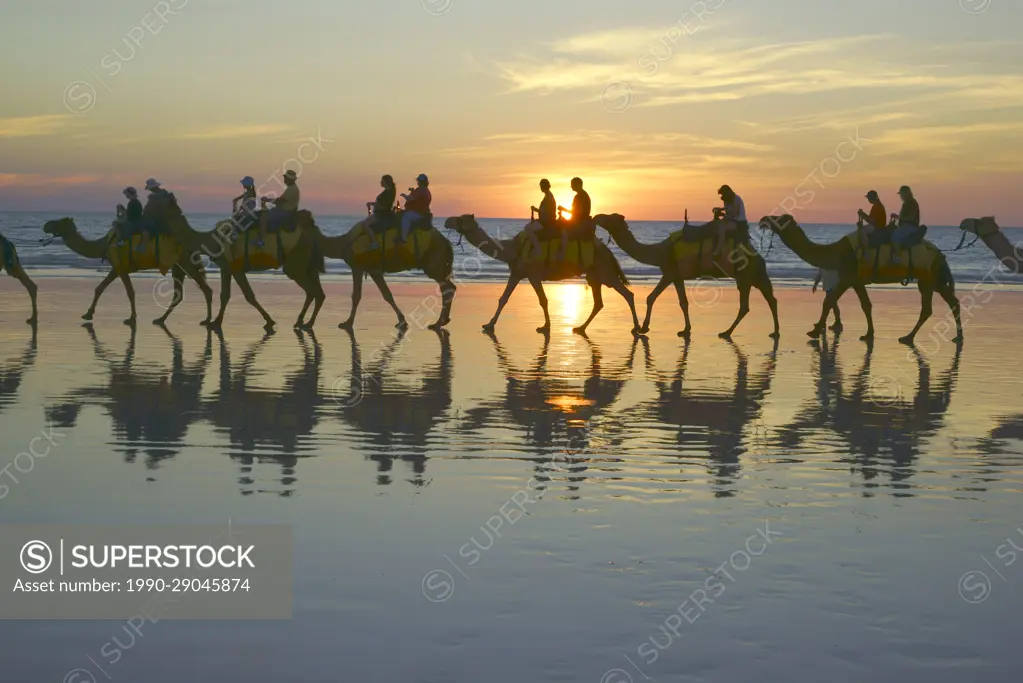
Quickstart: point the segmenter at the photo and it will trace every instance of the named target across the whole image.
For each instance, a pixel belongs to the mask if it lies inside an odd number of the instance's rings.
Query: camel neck
[[[88,240],[75,229],[62,237],[66,246],[78,254],[87,258],[102,258],[106,256],[107,238],[108,237],[104,236],[95,240]]]
[[[514,256],[511,250],[506,243],[494,239],[481,227],[477,225],[468,232],[464,234],[466,238],[472,244],[485,254],[490,257],[508,264],[514,260]]]
[[[835,243],[824,245],[818,244],[810,240],[801,227],[793,222],[780,229],[777,233],[785,245],[804,261],[817,268],[828,270],[839,270],[846,255],[846,251],[843,247],[844,238]]]
[[[666,243],[652,244],[644,244],[639,242],[631,231],[626,226],[612,230],[608,230],[614,240],[627,255],[638,262],[646,265],[659,266],[670,258],[671,252]]]

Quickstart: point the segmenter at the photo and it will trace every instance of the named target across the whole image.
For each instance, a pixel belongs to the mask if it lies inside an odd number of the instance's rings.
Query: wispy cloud
[[[23,117],[0,118],[0,138],[16,138],[53,135],[63,130],[69,126],[73,117],[69,115],[36,115]]]
[[[100,181],[100,177],[95,175],[85,175],[53,176],[42,174],[30,174],[0,173],[0,188],[17,188],[36,189],[40,188],[56,190],[67,187],[92,184]]]
[[[295,126],[278,124],[236,124],[234,125],[221,125],[195,130],[183,132],[167,136],[171,139],[186,140],[225,140],[242,138],[276,136],[288,133],[294,133],[299,130]]]

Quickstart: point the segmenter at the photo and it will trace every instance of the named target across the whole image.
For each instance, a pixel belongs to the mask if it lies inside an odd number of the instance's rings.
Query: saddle
[[[560,239],[562,232],[567,233],[567,240],[584,240],[595,238],[595,225],[592,220],[588,220],[578,225],[561,220],[558,220],[555,225],[548,225],[541,228],[536,234],[537,238],[541,241],[553,239]]]
[[[377,233],[381,233],[393,228],[400,228],[404,212],[401,210],[385,214],[377,215],[372,230]],[[423,218],[414,222],[411,227],[411,231],[424,230],[430,230],[434,228],[432,221],[434,215],[430,214],[426,214]]]
[[[720,221],[716,220],[702,225],[685,225],[681,230],[678,239],[684,242],[700,242],[708,238],[716,238],[720,225]],[[740,223],[737,228],[729,237],[733,237],[736,243],[748,241],[749,235],[749,230],[748,223]]]

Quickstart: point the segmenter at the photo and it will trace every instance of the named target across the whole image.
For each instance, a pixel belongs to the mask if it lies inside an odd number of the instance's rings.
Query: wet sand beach
[[[134,331],[121,323],[129,308],[119,283],[108,289],[91,327],[80,325],[98,277],[38,277],[40,322],[33,334],[26,295],[10,277],[0,279],[0,465],[7,466],[41,430],[59,434],[48,456],[21,462],[0,505],[3,522],[109,524],[260,522],[294,525],[294,615],[292,621],[158,622],[129,637],[117,621],[2,622],[0,633],[10,649],[3,680],[136,681],[575,681],[586,682],[803,680],[1010,681],[1023,665],[1017,639],[1023,604],[1023,507],[1023,367],[1017,342],[1023,293],[993,288],[973,295],[961,351],[951,341],[948,310],[938,298],[913,350],[895,341],[915,324],[920,300],[915,289],[871,289],[877,338],[870,347],[858,339],[867,326],[854,295],[841,300],[845,331],[812,345],[805,335],[819,314],[822,295],[805,288],[777,288],[782,338],[774,344],[768,308],[757,294],[731,342],[716,338],[733,320],[739,299],[734,287],[690,286],[693,338],[685,343],[677,300],[668,292],[659,300],[647,339],[633,339],[627,306],[612,291],[585,338],[570,331],[590,313],[590,293],[583,284],[547,285],[553,327],[549,339],[535,332],[543,317],[529,285],[520,286],[491,337],[481,333],[504,285],[460,285],[448,334],[422,329],[439,307],[435,285],[415,283],[391,285],[411,329],[396,338],[393,315],[370,282],[352,335],[336,327],[348,315],[350,284],[332,280],[314,334],[289,328],[303,301],[298,287],[285,280],[254,280],[256,294],[279,323],[275,335],[263,335],[261,320],[236,289],[221,335],[198,326],[206,311],[193,283],[165,329],[148,323],[162,313],[150,278],[135,278],[140,320]],[[650,286],[634,286],[641,318]],[[115,636],[119,658],[108,657]]]

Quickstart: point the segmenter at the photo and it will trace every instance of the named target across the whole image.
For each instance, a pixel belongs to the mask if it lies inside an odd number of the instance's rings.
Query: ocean
[[[106,265],[74,254],[58,240],[46,246],[41,245],[42,227],[46,221],[63,217],[67,214],[39,212],[0,212],[0,232],[15,244],[22,262],[29,271],[45,271],[47,275],[80,275],[84,272],[106,272]],[[481,256],[467,241],[458,246],[459,235],[451,233],[449,238],[456,247],[456,272],[462,280],[486,282],[503,281],[508,277],[505,264]],[[775,284],[780,286],[805,285],[813,281],[816,270],[801,260],[776,237],[767,257],[770,275]],[[980,283],[997,263],[995,257],[981,240],[971,247],[949,254],[949,260],[957,283]],[[628,223],[639,241],[653,243],[661,240],[681,226],[678,222],[656,221],[636,221]],[[651,285],[660,278],[657,269],[632,260],[613,242],[611,247],[631,281]],[[83,235],[95,239],[109,230],[112,215],[100,213],[80,213],[72,216]],[[835,241],[855,228],[852,224],[802,224],[809,237],[818,243]],[[957,226],[929,226],[928,239],[944,251],[951,251],[959,244],[962,234]],[[480,218],[479,222],[492,236],[505,239],[515,234],[524,223],[523,219]],[[358,216],[318,216],[316,221],[322,231],[329,235],[342,234],[362,219]],[[224,214],[197,214],[188,215],[191,226],[198,230],[211,230]],[[343,261],[327,260],[328,279],[346,276],[350,271]],[[764,254],[770,240],[770,234],[762,234],[753,226],[753,245]],[[1011,244],[1023,243],[1023,228],[1001,228]],[[423,281],[425,275],[411,272],[388,276],[396,280]],[[1002,283],[1023,285],[1023,277],[1004,274],[999,277]],[[434,217],[434,224],[442,228],[445,217]],[[598,228],[598,236],[606,240],[608,233]],[[273,272],[262,277],[274,277]]]

